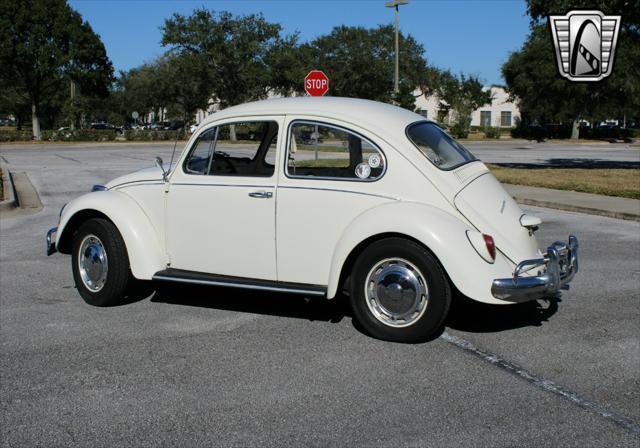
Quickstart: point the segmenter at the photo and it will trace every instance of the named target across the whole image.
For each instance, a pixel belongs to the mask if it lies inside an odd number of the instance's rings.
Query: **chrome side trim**
[[[132,184],[149,183],[153,183],[164,184],[164,182],[160,179],[144,179],[142,180],[137,180],[125,182],[115,185],[110,188],[114,189],[117,188],[124,186],[129,186]]]
[[[326,191],[335,192],[348,193],[369,196],[397,201],[400,199],[392,197],[383,195],[376,194],[357,191],[349,190],[334,188],[312,187],[300,186],[294,186],[278,185],[277,189],[294,189],[309,190]]]
[[[170,184],[173,186],[191,186],[214,187],[228,187],[251,188],[268,188],[272,189],[275,188],[275,185],[265,185],[243,184],[230,184],[208,183],[203,183],[181,182],[177,182]]]
[[[309,289],[258,285],[254,285],[242,283],[236,283],[231,281],[217,280],[207,280],[193,279],[169,276],[161,275],[153,275],[152,280],[170,281],[195,284],[215,286],[233,287],[242,289],[261,290],[277,292],[284,292],[300,294],[305,294],[319,296],[325,296],[326,292]]]

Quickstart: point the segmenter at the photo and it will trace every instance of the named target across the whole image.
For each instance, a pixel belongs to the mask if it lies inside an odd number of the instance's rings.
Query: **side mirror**
[[[164,169],[163,163],[163,159],[161,157],[157,156],[155,158],[155,165],[159,168],[160,168],[162,172],[162,177],[164,182],[165,181],[166,183],[167,179],[168,171]]]

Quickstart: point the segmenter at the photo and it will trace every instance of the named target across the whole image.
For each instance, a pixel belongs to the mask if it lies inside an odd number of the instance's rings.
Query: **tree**
[[[84,93],[107,95],[112,73],[112,67],[100,38],[93,31],[87,22],[63,0],[2,0],[0,7],[0,78],[26,94],[31,110],[34,138],[40,139],[40,108],[48,103],[53,96],[73,80]]]
[[[576,0],[528,0],[528,12],[531,18],[530,34],[520,50],[512,54],[501,69],[510,94],[519,99],[523,123],[572,122],[572,138],[579,138],[579,119],[586,119],[592,122],[608,118],[637,116],[640,109],[640,7],[627,0],[598,0],[594,1]],[[557,71],[554,48],[549,28],[546,23],[548,15],[567,12],[571,9],[599,9],[609,15],[622,15],[622,21],[612,74],[603,80],[595,83],[573,82],[561,77]]]
[[[235,17],[229,12],[216,13],[205,9],[197,9],[189,17],[179,14],[174,14],[171,19],[166,20],[163,29],[162,45],[168,46],[173,54],[190,59],[190,63],[197,64],[201,74],[205,76],[211,90],[209,93],[219,101],[222,108],[252,100],[264,98],[273,87],[272,78],[273,72],[269,70],[266,61],[270,59],[272,51],[282,51],[281,25],[267,22],[261,14],[255,14]]]
[[[362,98],[388,102],[394,101],[411,110],[415,108],[414,88],[421,89],[424,94],[432,93],[437,78],[435,69],[429,67],[424,56],[425,48],[411,36],[399,35],[400,58],[400,93],[394,96],[393,87],[395,50],[393,25],[381,25],[376,28],[351,27],[343,26],[335,27],[329,34],[319,37],[311,42],[305,52],[309,60],[308,67],[323,70],[331,80],[331,95]]]
[[[491,103],[492,99],[491,90],[485,89],[479,79],[474,76],[467,76],[463,74],[456,76],[447,71],[441,73],[438,85],[438,97],[445,101],[455,112],[455,123],[452,132],[459,138],[466,138],[469,132],[471,121],[471,113],[476,109],[485,104]]]

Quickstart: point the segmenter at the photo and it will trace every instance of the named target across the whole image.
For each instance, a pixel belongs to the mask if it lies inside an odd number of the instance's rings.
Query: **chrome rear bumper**
[[[511,278],[495,279],[492,284],[491,292],[495,298],[509,302],[520,303],[554,295],[561,289],[568,289],[570,283],[578,271],[578,239],[571,234],[567,243],[561,242],[556,242],[549,246],[544,258],[526,260],[521,262],[517,265]],[[523,271],[537,268],[541,270],[538,276],[520,276]]]
[[[58,228],[54,227],[48,230],[46,237],[46,250],[47,256],[51,255],[57,251],[55,242],[56,240],[56,235]]]

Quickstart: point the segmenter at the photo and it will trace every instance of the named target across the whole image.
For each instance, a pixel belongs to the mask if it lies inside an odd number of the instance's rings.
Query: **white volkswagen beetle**
[[[47,252],[71,254],[73,275],[80,295],[90,304],[102,307],[119,303],[135,279],[218,285],[334,298],[340,291],[347,290],[356,320],[374,337],[398,341],[422,341],[441,327],[449,309],[452,288],[477,301],[492,304],[518,303],[554,295],[571,281],[578,269],[578,241],[571,235],[566,243],[556,242],[542,253],[533,234],[541,220],[524,213],[485,166],[438,126],[419,115],[391,105],[358,99],[305,97],[259,101],[221,110],[200,125],[170,171],[158,159],[157,166],[115,179],[68,203],[61,212],[59,224],[47,233]]]

